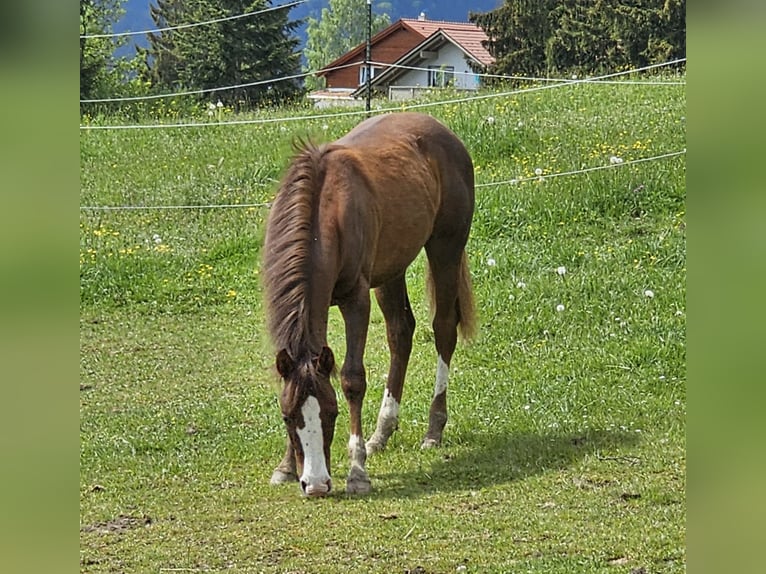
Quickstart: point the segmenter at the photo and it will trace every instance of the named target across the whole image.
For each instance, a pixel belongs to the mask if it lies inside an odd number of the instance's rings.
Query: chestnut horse
[[[415,324],[405,282],[405,271],[424,246],[429,264],[428,282],[437,354],[436,382],[423,448],[439,445],[447,418],[447,386],[450,361],[456,346],[458,326],[463,337],[470,337],[474,331],[475,313],[465,250],[474,207],[474,172],[470,155],[455,134],[431,116],[413,113],[397,113],[368,118],[339,140],[319,147],[304,143],[291,162],[270,210],[264,246],[263,271],[269,330],[277,351],[276,368],[284,383],[279,402],[288,433],[287,453],[272,475],[272,484],[299,480],[303,495],[321,496],[331,492],[330,453],[338,407],[331,381],[336,362],[327,342],[328,310],[331,305],[338,305],[345,323],[346,353],[340,376],[350,415],[349,468],[346,491],[350,493],[369,493],[371,486],[365,467],[367,454],[383,449],[398,424],[399,410]],[[387,383],[374,434],[365,445],[362,429],[362,405],[367,387],[363,359],[370,313],[370,288],[374,291],[385,319],[390,356]]]

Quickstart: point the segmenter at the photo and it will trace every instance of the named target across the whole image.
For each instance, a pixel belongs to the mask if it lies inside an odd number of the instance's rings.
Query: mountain
[[[502,4],[502,0],[452,0],[448,2],[443,0],[393,0],[388,2],[373,1],[373,10],[380,11],[377,4],[388,4],[392,8],[388,12],[392,22],[402,18],[416,18],[423,12],[429,20],[439,20],[457,22],[467,22],[469,12],[487,12]],[[114,32],[121,32],[151,30],[155,27],[150,15],[149,6],[155,0],[126,0],[123,5],[125,16],[113,26]],[[311,16],[316,18],[321,14],[321,10],[329,5],[329,0],[309,0],[303,4],[296,6],[290,13],[290,19],[297,20]],[[131,41],[129,45],[119,50],[118,55],[131,56],[134,52],[133,45],[146,46],[145,35],[130,36]],[[299,31],[300,40],[305,43],[305,25]],[[290,3],[291,0],[275,0],[274,5]],[[366,6],[365,0],[358,0],[362,6]]]

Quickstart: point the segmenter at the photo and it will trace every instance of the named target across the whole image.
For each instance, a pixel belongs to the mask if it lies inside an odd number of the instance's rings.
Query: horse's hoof
[[[277,468],[273,473],[270,480],[270,485],[277,485],[289,483],[293,483],[298,481],[298,477],[295,473],[285,472]]]
[[[371,439],[365,445],[367,456],[369,456],[376,453],[381,452],[385,449],[385,444],[383,441]]]
[[[347,494],[356,495],[365,495],[370,493],[371,489],[371,482],[366,472],[357,468],[352,468],[347,479],[346,488]]]
[[[347,494],[354,495],[368,495],[371,491],[371,483],[368,478],[367,480],[347,480],[346,490]]]
[[[440,442],[434,439],[430,438],[425,438],[422,443],[421,445],[421,449],[424,450],[435,448],[439,446]]]

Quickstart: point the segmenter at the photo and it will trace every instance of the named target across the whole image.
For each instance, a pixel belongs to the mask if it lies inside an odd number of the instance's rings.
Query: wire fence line
[[[589,78],[567,80],[557,83],[518,89],[505,92],[489,94],[481,94],[458,99],[454,99],[443,103],[454,104],[464,103],[489,99],[507,97],[566,87],[581,84],[593,83],[621,76],[644,72],[650,70],[675,65],[686,61],[686,57],[662,63],[655,64],[620,72],[615,72]],[[427,102],[419,104],[408,105],[408,109],[419,109],[431,107],[442,104],[442,102]]]
[[[476,184],[475,189],[503,186],[511,186],[530,181],[543,181],[560,177],[573,176],[598,171],[612,169],[632,165],[678,157],[686,154],[686,149],[653,156],[624,161],[610,161],[609,164],[550,174],[542,174],[538,176],[522,177],[509,180]],[[257,203],[212,204],[200,205],[137,206],[81,206],[80,211],[90,212],[107,211],[115,212],[136,211],[179,210],[196,210],[244,208],[249,209],[270,208],[272,202],[261,202]],[[267,186],[271,184],[262,183],[258,185]]]
[[[109,103],[128,102],[145,101],[168,98],[213,93],[262,85],[274,84],[285,81],[304,78],[315,74],[317,72],[303,72],[303,73],[281,77],[227,86],[171,93],[137,96],[111,98],[89,99],[81,99],[79,103]],[[325,71],[335,71],[354,66],[359,63],[353,63],[329,68]]]
[[[331,72],[359,65],[360,61],[319,70],[307,71],[293,75],[247,83],[203,89],[150,95],[92,99],[81,99],[80,104],[132,102],[152,100],[220,92],[299,79],[317,75],[321,73]],[[479,78],[516,81],[526,81],[532,83],[554,83],[564,85],[574,83],[595,83],[621,85],[686,85],[686,80],[621,80],[599,79],[599,77],[571,78],[535,77],[463,72],[454,72],[454,75],[468,75]],[[431,71],[429,68],[371,61],[370,64],[379,68],[393,68],[411,71]],[[657,66],[669,66],[684,62],[686,58],[656,65]]]
[[[560,177],[570,176],[615,168],[671,158],[687,154],[685,149],[666,153],[655,156],[624,161],[618,158],[608,164],[564,172],[517,178],[498,182],[484,183],[475,185],[476,189],[506,185],[517,185],[515,184],[531,181],[543,181]]]
[[[150,211],[173,210],[203,210],[221,208],[221,209],[242,208],[257,209],[255,208],[271,207],[271,202],[263,202],[259,203],[225,204],[179,205],[151,206],[81,206],[80,211],[96,212],[99,211]]]
[[[137,31],[130,31],[114,33],[94,34],[85,34],[79,35],[80,39],[97,39],[127,37],[129,36],[180,30],[195,27],[235,20],[258,15],[277,10],[296,6],[306,2],[309,0],[296,0],[292,2],[256,11],[239,14],[203,21],[160,28]]]
[[[452,71],[450,73],[456,76],[467,76],[491,79],[522,81],[533,83],[543,83],[547,82],[556,83],[572,83],[578,80],[577,75],[570,78],[543,77],[508,75]],[[685,80],[644,81],[636,80],[624,81],[618,81],[600,80],[597,78],[586,77],[578,79],[582,82],[627,85],[686,85]],[[392,68],[410,71],[416,71],[433,72],[432,68],[413,66],[409,66],[393,63],[387,63],[372,61],[370,64],[377,67]],[[660,64],[664,66],[684,62],[686,59],[682,59],[667,63]]]
[[[324,114],[313,114],[281,118],[261,118],[234,120],[222,122],[218,121],[147,124],[85,125],[80,125],[80,130],[118,130],[151,129],[193,128],[219,126],[256,125],[260,124],[281,123],[373,114],[379,114],[406,109],[412,110],[498,98],[502,98],[581,84],[592,83],[686,62],[686,57],[666,62],[589,78],[566,80],[560,82],[496,93],[482,94],[461,98],[409,104],[405,103],[394,106],[384,106],[369,112],[363,109],[344,112],[336,112]]]

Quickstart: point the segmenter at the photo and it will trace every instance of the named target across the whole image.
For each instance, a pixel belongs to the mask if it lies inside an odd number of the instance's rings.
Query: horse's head
[[[333,353],[328,347],[324,347],[319,354],[304,361],[297,361],[284,349],[279,352],[276,359],[276,367],[284,382],[280,404],[288,435],[296,455],[296,460],[302,494],[309,496],[324,496],[330,492],[332,485],[330,474],[330,449],[334,435],[335,421],[338,413],[337,400],[330,379],[335,369],[335,363]]]

